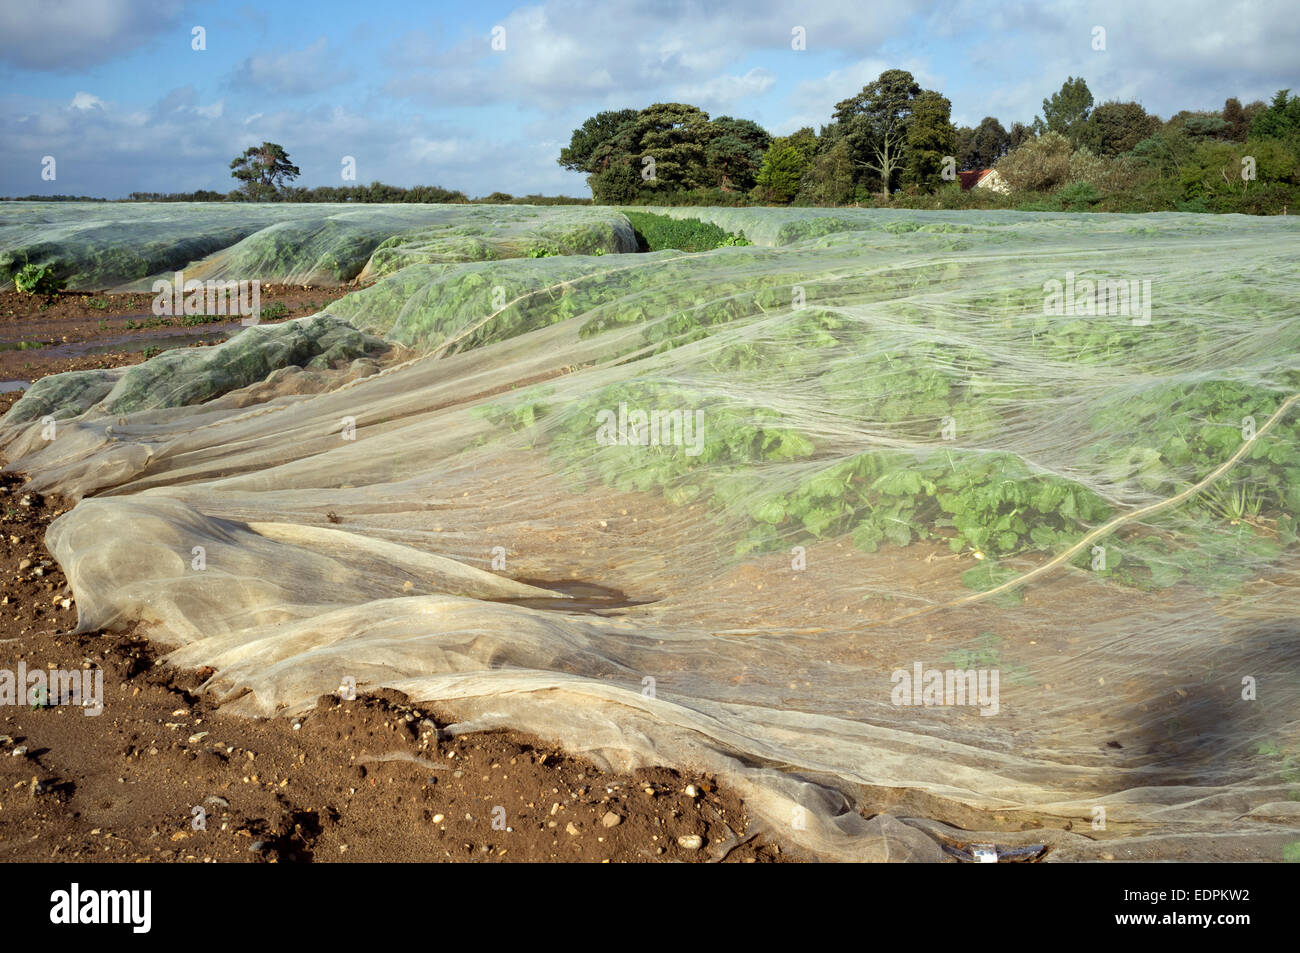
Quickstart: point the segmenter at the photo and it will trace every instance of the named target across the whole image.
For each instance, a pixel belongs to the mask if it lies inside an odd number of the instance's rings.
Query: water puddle
[[[18,391],[24,391],[31,387],[31,382],[24,380],[0,380],[0,393],[8,393]]]
[[[538,609],[598,613],[607,610],[625,608],[646,604],[652,600],[631,600],[622,591],[594,583],[572,580],[518,579],[524,584],[560,593],[570,597],[561,599],[546,597],[505,598],[492,601]]]

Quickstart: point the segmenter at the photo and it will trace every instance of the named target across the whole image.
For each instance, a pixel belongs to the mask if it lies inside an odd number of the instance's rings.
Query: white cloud
[[[74,95],[69,108],[82,111],[86,111],[92,109],[101,109],[105,106],[103,102],[99,97],[89,93],[79,91]]]
[[[951,72],[966,75],[969,89],[980,87],[989,107],[970,104],[962,117],[993,114],[1007,123],[1041,114],[1041,100],[1058,89],[1067,76],[1083,76],[1099,102],[1111,99],[1135,100],[1166,117],[1181,109],[1220,108],[1225,98],[1235,95],[1244,99],[1266,98],[1279,88],[1295,85],[1296,50],[1300,47],[1300,20],[1290,4],[1265,2],[1189,0],[1175,6],[1155,0],[1065,0],[1050,7],[1021,1],[992,7],[983,3],[966,2],[946,14],[946,24],[965,48],[965,62],[956,65]],[[1105,28],[1106,50],[1092,49],[1093,27]]]
[[[585,191],[581,176],[561,170],[554,160],[570,131],[598,110],[676,100],[761,122],[776,135],[829,123],[834,106],[891,67],[909,69],[924,87],[940,90],[953,102],[955,123],[972,125],[988,114],[1004,122],[1028,121],[1068,75],[1084,76],[1097,99],[1131,98],[1166,116],[1180,108],[1217,108],[1227,96],[1266,99],[1281,87],[1300,87],[1295,71],[1300,19],[1276,0],[1187,0],[1177,8],[1156,0],[1060,0],[1055,3],[905,0],[884,10],[863,8],[859,0],[714,0],[540,0],[499,12],[507,48],[491,50],[491,15],[474,11],[461,18],[383,18],[357,7],[358,25],[331,23],[329,37],[270,31],[281,15],[250,7],[213,16],[208,40],[224,32],[237,72],[226,79],[208,72],[152,101],[154,76],[125,76],[143,57],[110,76],[96,65],[168,34],[188,55],[190,23],[177,0],[74,0],[38,7],[24,0],[0,0],[0,63],[10,63],[0,101],[0,193],[25,194],[34,190],[29,155],[59,155],[59,190],[118,196],[129,190],[229,189],[228,160],[246,146],[267,139],[285,144],[310,185],[339,182],[339,156],[356,156],[360,179],[443,185],[472,192]],[[352,80],[335,98],[347,107],[297,108],[304,97]],[[87,70],[72,86],[20,70]],[[790,50],[791,28],[806,29],[807,51]],[[184,76],[174,56],[161,60],[156,74]],[[1092,27],[1107,29],[1107,51],[1091,50]],[[297,48],[273,47],[269,37],[300,36]],[[147,91],[130,98],[131,78]]]
[[[277,53],[257,53],[245,59],[232,76],[232,81],[236,86],[253,89],[274,95],[298,95],[316,92],[350,81],[354,74],[351,70],[339,67],[336,56],[330,56],[327,38],[322,36],[305,48]]]
[[[698,105],[715,116],[730,110],[740,101],[761,95],[773,87],[777,81],[775,74],[761,67],[756,67],[741,75],[724,75],[693,84],[680,86],[675,89],[673,95],[674,100]]]
[[[731,73],[759,50],[776,56],[808,56],[791,50],[791,29],[797,25],[805,28],[809,51],[874,49],[914,11],[931,6],[924,0],[896,3],[888,17],[864,15],[860,2],[842,0],[814,5],[784,0],[732,0],[700,5],[680,0],[649,4],[639,0],[608,0],[597,5],[579,0],[553,0],[513,10],[499,22],[505,30],[506,49],[493,52],[487,30],[444,51],[428,33],[401,37],[394,45],[390,60],[399,71],[385,87],[388,93],[438,105],[474,106],[507,101],[557,114],[583,103],[605,106],[642,105],[679,98],[688,91],[724,110],[740,100],[766,92],[778,81],[775,70],[755,66],[739,76]]]
[[[16,0],[5,0],[0,6],[0,60],[24,69],[40,71],[64,71],[77,70],[112,59],[138,47],[176,24],[182,4],[176,0]]]
[[[787,135],[805,126],[817,129],[822,125],[830,123],[836,103],[856,95],[862,88],[875,80],[887,69],[904,69],[911,72],[922,88],[944,90],[944,79],[932,73],[924,62],[910,59],[901,61],[875,57],[869,57],[832,71],[821,77],[798,83],[787,98],[787,103],[792,112],[784,119],[774,124],[771,131],[778,135]]]

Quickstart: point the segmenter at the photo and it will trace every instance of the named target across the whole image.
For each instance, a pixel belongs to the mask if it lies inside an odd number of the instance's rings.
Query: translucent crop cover
[[[534,732],[613,770],[655,763],[713,772],[780,841],[821,859],[940,860],[974,844],[1045,851],[1045,859],[1281,860],[1300,851],[1300,271],[1300,229],[1293,218],[850,210],[658,210],[744,232],[754,246],[638,254],[628,220],[609,208],[79,205],[0,205],[0,252],[11,261],[62,261],[81,287],[148,287],[157,275],[362,284],[315,316],[246,329],[219,347],[172,350],[133,368],[63,374],[37,382],[0,423],[0,446],[35,489],[80,500],[50,527],[47,543],[71,580],[83,633],[143,624],[176,665],[215,669],[204,689],[238,713],[294,715],[344,685],[394,688],[455,713],[460,731],[508,726]]]

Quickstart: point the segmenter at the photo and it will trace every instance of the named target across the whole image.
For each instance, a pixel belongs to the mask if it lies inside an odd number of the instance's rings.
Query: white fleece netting
[[[1294,518],[1300,507],[1296,226],[1281,218],[836,212],[833,230],[793,210],[690,210],[780,247],[408,265],[330,306],[302,335],[367,351],[294,350],[265,381],[239,387],[250,343],[224,344],[239,360],[188,353],[165,370],[102,382],[67,374],[20,402],[0,426],[9,465],[32,475],[33,487],[85,498],[51,527],[48,543],[73,584],[83,631],[149,621],[177,664],[216,668],[208,688],[240,712],[300,712],[348,678],[446,704],[470,727],[509,725],[534,731],[614,767],[654,761],[715,771],[783,838],[826,858],[940,859],[940,843],[1053,844],[1052,858],[1281,859],[1300,838],[1300,570]],[[897,704],[895,672],[996,671],[999,692],[981,704]],[[678,412],[680,445],[618,444],[620,405],[634,437],[636,410]],[[1087,279],[1137,281],[1131,314],[1088,315]],[[577,583],[609,587],[637,606],[563,608]],[[242,370],[199,406],[176,406],[214,366]],[[1044,314],[1044,284],[1068,275],[1073,314]],[[561,232],[576,221],[566,209],[542,216]]]
[[[183,268],[185,280],[253,280],[290,284],[332,285],[387,274],[410,262],[479,261],[530,255],[636,251],[630,225],[591,208],[569,206],[557,215],[550,209],[527,206],[450,205],[341,205],[337,204],[0,202],[0,288],[12,285],[12,276],[26,264],[53,265],[70,290],[149,291],[155,278],[173,279],[175,270]]]

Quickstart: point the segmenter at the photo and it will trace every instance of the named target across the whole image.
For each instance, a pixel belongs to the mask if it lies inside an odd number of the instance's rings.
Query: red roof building
[[[964,191],[975,187],[982,179],[990,174],[994,170],[988,169],[964,171],[958,173],[959,179],[961,183],[961,187]]]

